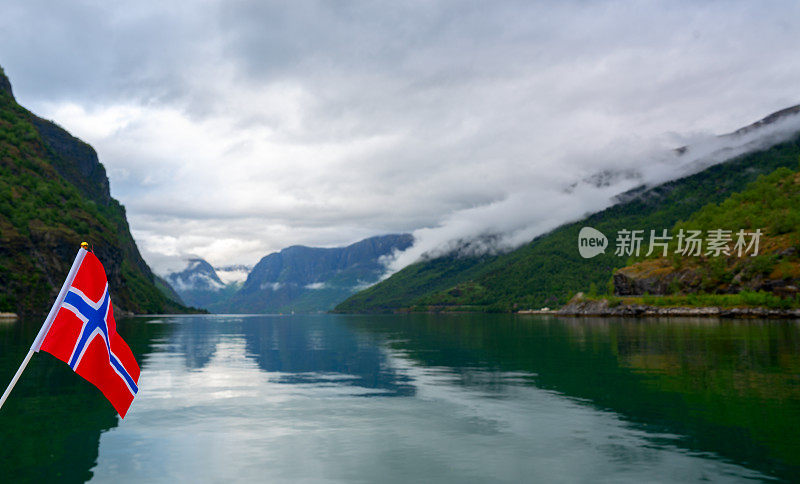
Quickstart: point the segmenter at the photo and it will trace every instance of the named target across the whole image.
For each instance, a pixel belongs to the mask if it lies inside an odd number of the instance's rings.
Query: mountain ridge
[[[408,234],[390,234],[368,238],[343,247],[326,248],[297,245],[291,246],[265,256],[252,268],[244,282],[224,284],[211,265],[201,259],[192,259],[185,270],[167,275],[169,282],[186,302],[219,313],[315,312],[328,310],[359,289],[378,281],[385,270],[380,258],[408,247],[414,239]]]

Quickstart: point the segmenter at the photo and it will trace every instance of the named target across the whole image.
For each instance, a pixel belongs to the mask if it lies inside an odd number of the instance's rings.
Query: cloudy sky
[[[64,1],[11,0],[2,4],[0,58],[20,103],[94,145],[110,175],[112,195],[126,205],[133,233],[145,256],[159,273],[171,268],[179,258],[196,253],[214,264],[253,263],[268,253],[293,244],[335,246],[384,233],[413,231],[421,242],[394,262],[396,268],[424,253],[477,237],[498,235],[507,247],[607,203],[610,195],[640,181],[622,176],[620,183],[601,189],[574,189],[574,184],[604,169],[644,171],[658,164],[660,176],[678,176],[679,168],[662,155],[670,149],[739,128],[781,108],[800,103],[799,4],[793,1],[662,2],[346,1]]]

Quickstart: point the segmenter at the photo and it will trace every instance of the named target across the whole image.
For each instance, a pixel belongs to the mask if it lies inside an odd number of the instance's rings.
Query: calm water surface
[[[387,316],[300,315],[136,318],[118,324],[141,365],[140,393],[123,422],[97,390],[46,353],[37,354],[0,415],[0,480],[118,481],[200,481],[501,482],[650,482],[800,480],[800,321],[763,321],[578,319],[504,315],[433,315]],[[0,324],[0,384],[8,382],[38,329],[35,321]]]

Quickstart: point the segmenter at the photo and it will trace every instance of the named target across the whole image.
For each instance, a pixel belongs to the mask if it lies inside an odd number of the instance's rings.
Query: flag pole
[[[84,257],[87,252],[88,243],[82,242],[77,255],[57,297],[49,313],[23,361],[9,384],[0,398],[0,409],[2,407],[35,352],[38,352],[45,337],[72,283]]]
[[[34,353],[33,347],[28,352],[21,365],[18,369],[16,373],[0,399],[0,409],[2,407],[27,365]]]

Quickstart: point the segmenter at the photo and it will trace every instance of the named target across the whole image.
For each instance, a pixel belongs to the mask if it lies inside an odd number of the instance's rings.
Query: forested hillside
[[[782,166],[772,173],[760,177],[742,192],[734,194],[721,203],[709,204],[672,228],[673,239],[669,243],[667,257],[656,253],[618,271],[614,277],[617,293],[624,296],[649,295],[726,294],[760,293],[760,296],[748,295],[749,299],[762,299],[762,305],[788,307],[797,304],[798,286],[800,282],[800,172]],[[730,239],[725,245],[726,251],[719,251],[708,245],[697,250],[682,238],[682,248],[679,252],[677,234],[689,234],[693,231],[703,234],[720,233],[722,239]],[[740,302],[746,303],[748,299],[743,297]]]
[[[0,68],[0,311],[13,312],[24,315],[43,314],[48,311],[72,263],[81,241],[88,241],[106,269],[115,308],[120,312],[153,313],[186,311],[185,307],[165,297],[155,284],[154,276],[142,258],[128,228],[124,207],[110,196],[108,179],[92,148],[53,123],[39,118],[17,104],[5,73]]]

